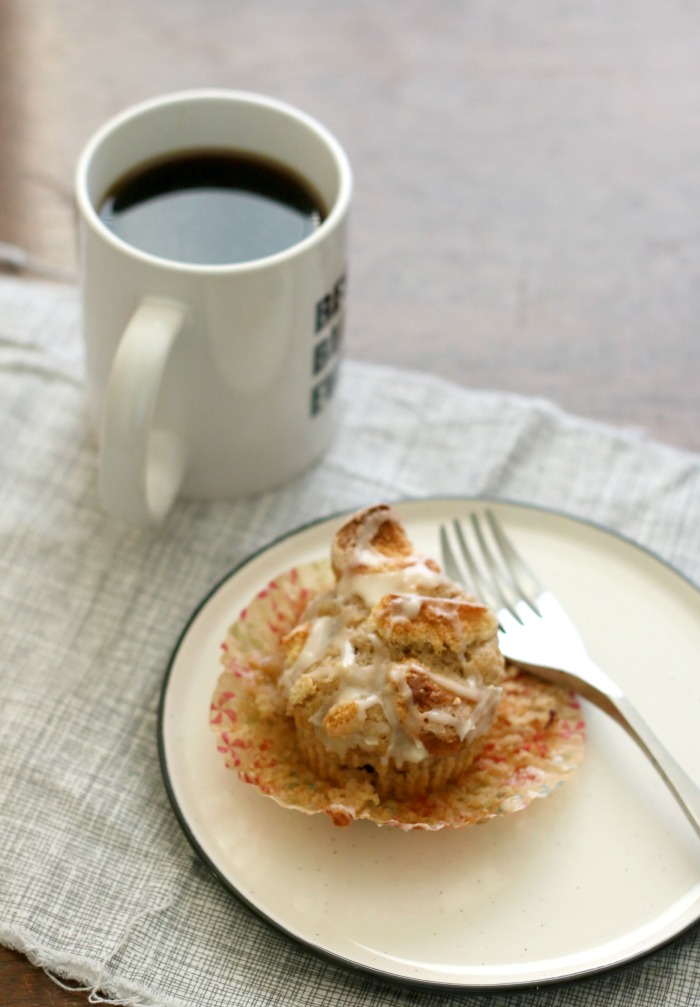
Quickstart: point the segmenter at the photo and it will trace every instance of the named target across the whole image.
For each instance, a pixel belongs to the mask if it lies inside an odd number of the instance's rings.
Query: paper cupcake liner
[[[311,814],[324,812],[338,825],[348,825],[355,819],[368,819],[379,825],[392,825],[407,830],[417,828],[431,830],[466,827],[526,808],[534,799],[545,797],[566,780],[582,761],[585,743],[585,725],[577,696],[509,666],[498,714],[481,751],[466,773],[440,791],[404,800],[380,799],[369,780],[353,778],[343,787],[317,777],[308,766],[297,747],[293,721],[280,709],[276,683],[284,659],[280,639],[295,625],[312,597],[333,585],[332,574],[327,560],[297,566],[279,576],[254,598],[231,627],[222,646],[223,667],[211,703],[210,724],[225,762],[241,779],[285,807]]]

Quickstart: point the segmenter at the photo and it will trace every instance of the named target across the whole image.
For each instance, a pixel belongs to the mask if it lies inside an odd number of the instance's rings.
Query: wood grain
[[[614,5],[590,0],[570,6],[551,0],[530,4],[403,0],[399,23],[393,6],[362,0],[347,3],[221,0],[0,0],[0,236],[63,268],[75,269],[72,174],[81,146],[104,120],[133,102],[169,91],[204,86],[252,89],[287,100],[311,112],[332,129],[347,149],[356,174],[346,354],[356,358],[418,369],[475,388],[493,388],[546,397],[570,411],[611,423],[641,427],[656,439],[700,451],[700,244],[697,226],[700,188],[700,42],[694,7],[680,0],[619,0]],[[0,987],[6,1007],[86,1003],[87,995],[66,993],[14,952],[0,950]]]
[[[25,957],[0,945],[0,1001],[4,1007],[74,1007],[88,1003],[88,995],[84,992],[72,992],[64,989],[47,976],[45,972],[30,964]]]

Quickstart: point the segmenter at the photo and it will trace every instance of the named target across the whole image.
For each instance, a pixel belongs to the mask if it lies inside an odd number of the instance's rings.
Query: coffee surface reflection
[[[273,162],[229,151],[208,151],[178,154],[140,167],[117,181],[102,200],[99,209],[100,218],[112,232],[133,247],[157,257],[190,264],[223,265],[252,261],[276,254],[302,241],[319,226],[326,214],[322,204],[305,180]]]

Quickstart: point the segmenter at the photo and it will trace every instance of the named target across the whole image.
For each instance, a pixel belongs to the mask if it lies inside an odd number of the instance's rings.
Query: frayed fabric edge
[[[39,968],[58,986],[68,991],[88,994],[88,1003],[112,1005],[116,1007],[188,1007],[185,1001],[153,993],[141,985],[109,975],[109,959],[103,962],[58,951],[37,943],[31,934],[20,929],[0,926],[0,944],[27,957],[31,964]]]

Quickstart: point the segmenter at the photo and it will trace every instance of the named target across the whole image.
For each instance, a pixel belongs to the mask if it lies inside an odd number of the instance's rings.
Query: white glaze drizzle
[[[338,590],[342,595],[358,595],[370,609],[383,597],[389,594],[425,594],[450,584],[445,575],[431,568],[422,556],[412,556],[406,561],[406,565],[394,570],[374,570],[370,572],[358,571],[351,569],[343,571],[338,584]],[[363,558],[362,565],[368,567],[372,565]],[[382,561],[386,562],[386,557],[381,556]]]

